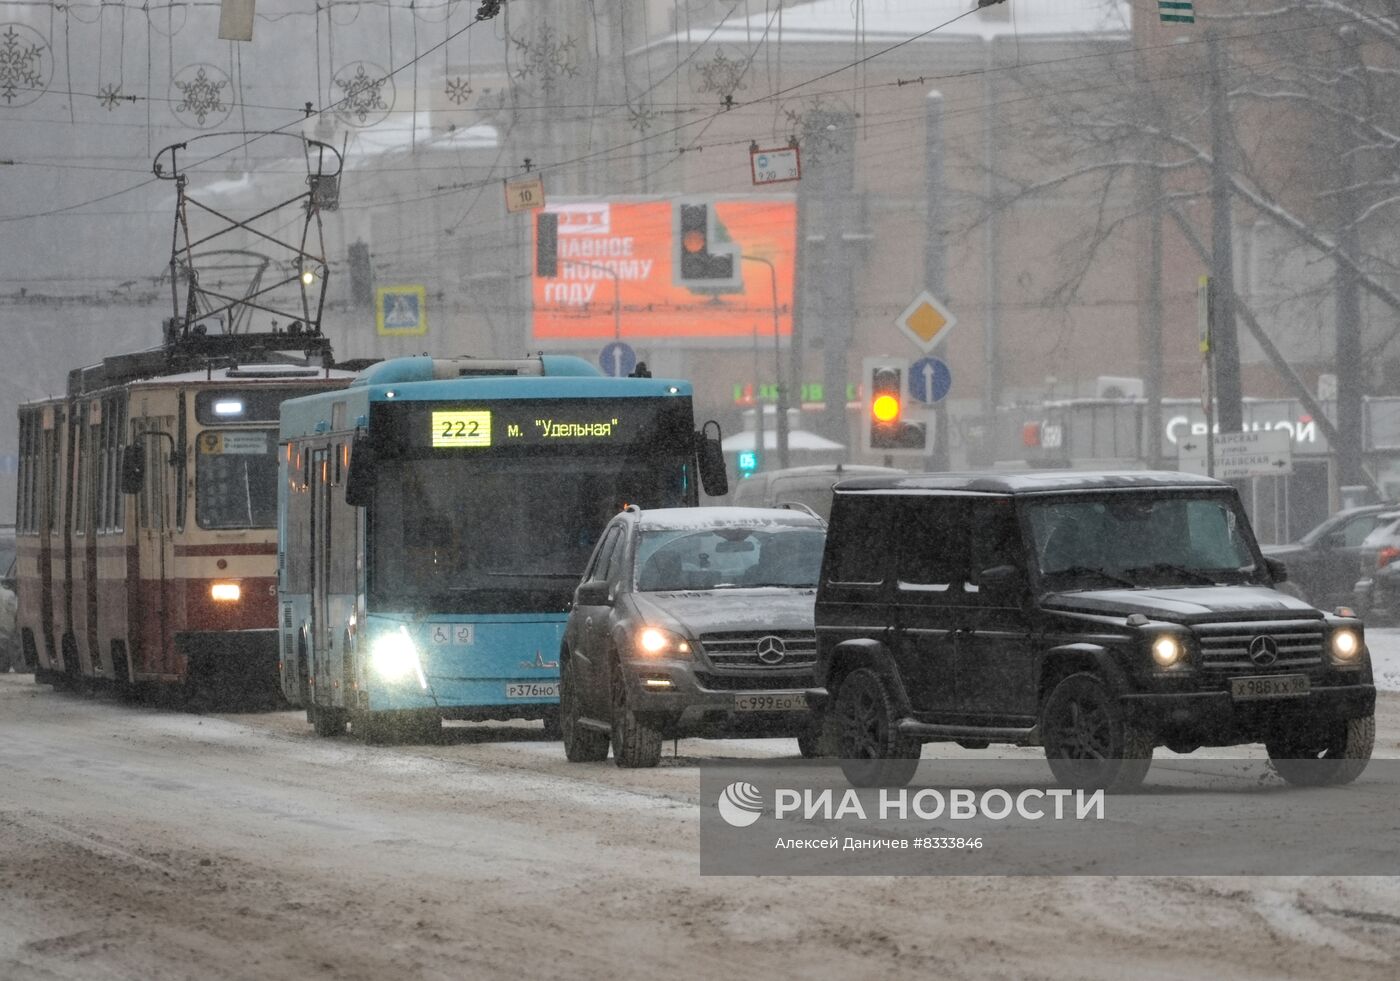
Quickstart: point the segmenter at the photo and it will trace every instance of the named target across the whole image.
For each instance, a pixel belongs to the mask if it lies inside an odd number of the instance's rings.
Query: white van
[[[832,486],[839,481],[857,476],[902,474],[908,471],[878,466],[826,464],[784,469],[759,473],[737,482],[731,494],[731,503],[737,506],[770,507],[785,503],[800,503],[812,509],[825,520],[829,518],[832,504]]]

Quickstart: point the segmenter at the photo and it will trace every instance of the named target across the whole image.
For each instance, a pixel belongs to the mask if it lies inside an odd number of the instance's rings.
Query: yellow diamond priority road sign
[[[927,290],[921,292],[895,322],[902,332],[906,334],[921,351],[928,352],[947,335],[957,322],[957,317]]]

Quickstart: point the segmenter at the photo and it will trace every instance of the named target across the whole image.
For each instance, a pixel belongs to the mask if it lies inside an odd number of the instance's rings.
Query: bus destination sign
[[[434,410],[431,414],[431,444],[433,448],[480,448],[500,446],[599,441],[608,442],[623,435],[622,421],[616,411],[605,409],[596,415],[582,412],[577,408],[560,413],[544,408],[527,414],[509,413],[499,410]],[[493,415],[502,417],[493,431]]]

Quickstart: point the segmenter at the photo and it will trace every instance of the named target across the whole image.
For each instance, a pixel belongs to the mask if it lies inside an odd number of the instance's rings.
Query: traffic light
[[[367,243],[359,240],[348,246],[348,263],[350,276],[352,301],[359,307],[372,307],[374,299],[374,286],[370,255]]]
[[[537,211],[536,216],[536,276],[540,278],[555,278],[558,274],[558,214],[553,212]]]
[[[867,362],[867,384],[868,396],[866,402],[868,441],[870,450],[924,453],[927,448],[927,423],[922,421],[912,421],[905,418],[904,364],[885,361]]]
[[[737,456],[737,468],[741,478],[742,479],[750,477],[758,469],[759,457],[757,451],[740,451]]]
[[[674,241],[674,280],[676,284],[694,289],[733,289],[743,285],[737,248],[734,244],[722,241],[722,229],[712,214],[711,205],[703,203],[693,204],[678,203],[675,210]]]

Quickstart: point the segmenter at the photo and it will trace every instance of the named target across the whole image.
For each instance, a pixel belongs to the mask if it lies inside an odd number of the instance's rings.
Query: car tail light
[[[1384,546],[1377,551],[1376,564],[1377,569],[1384,568],[1394,560],[1400,557],[1400,547],[1392,546]]]

